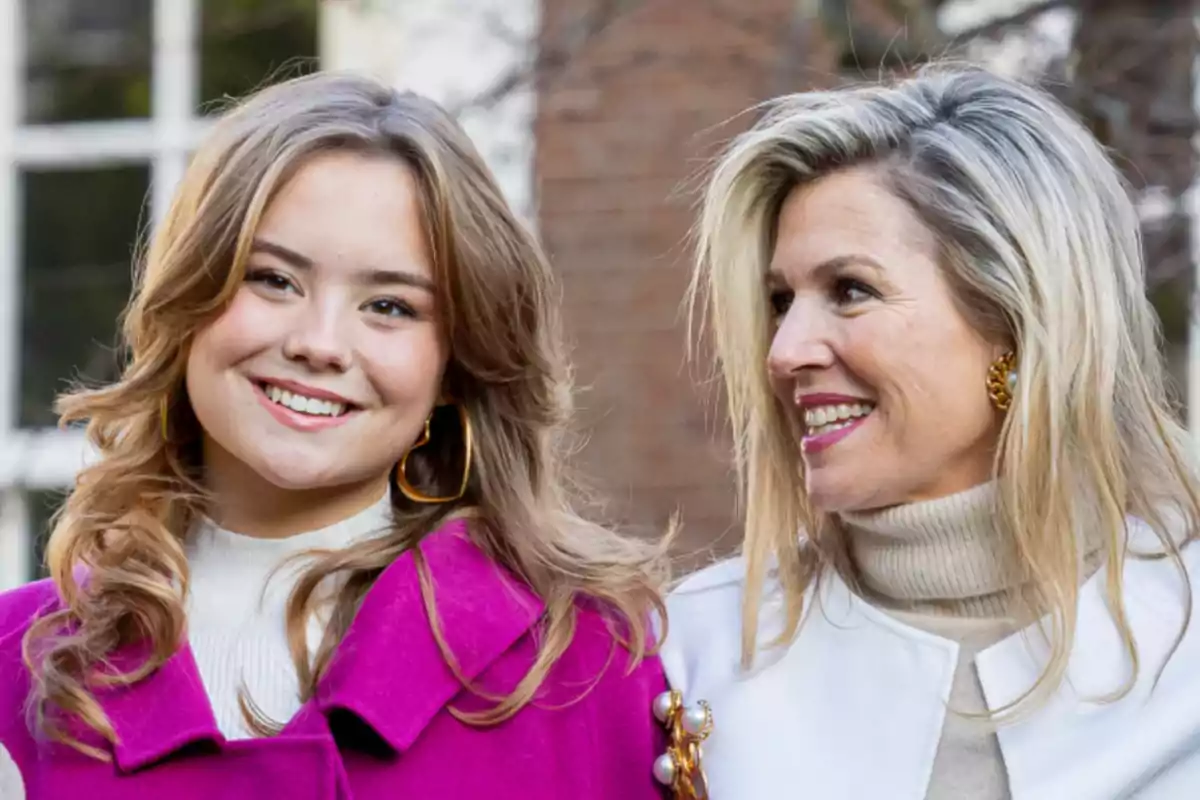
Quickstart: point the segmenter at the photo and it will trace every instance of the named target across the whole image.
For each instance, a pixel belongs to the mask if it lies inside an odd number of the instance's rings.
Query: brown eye
[[[382,298],[369,302],[367,307],[374,313],[393,318],[415,318],[417,315],[412,306],[405,302],[394,298]]]
[[[794,298],[794,292],[790,290],[780,289],[771,292],[769,296],[769,302],[774,316],[778,317],[784,315],[789,310]]]
[[[294,285],[288,277],[273,270],[262,269],[249,271],[244,279],[248,283],[256,283],[271,291],[284,292],[295,289]]]
[[[840,305],[852,305],[878,296],[874,289],[861,281],[849,278],[840,278],[835,281],[832,291],[833,299]]]

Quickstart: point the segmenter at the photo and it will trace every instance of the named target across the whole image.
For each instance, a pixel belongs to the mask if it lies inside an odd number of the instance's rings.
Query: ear
[[[439,380],[440,385],[436,405],[438,406],[453,405],[457,402],[455,395],[450,386],[449,371],[444,369]]]
[[[991,359],[993,363],[1005,355],[1011,353],[1016,354],[1016,344],[1005,336],[1005,339],[995,342],[990,349]]]

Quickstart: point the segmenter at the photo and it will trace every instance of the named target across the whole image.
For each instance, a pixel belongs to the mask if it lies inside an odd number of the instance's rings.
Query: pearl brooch
[[[660,722],[666,724],[674,711],[676,696],[671,692],[663,692],[656,697],[653,704],[653,712],[656,719]]]
[[[708,730],[711,726],[711,713],[707,704],[702,703],[697,706],[685,709],[682,720],[682,726],[687,733],[695,737],[702,737],[707,735]]]
[[[701,751],[700,744],[712,732],[713,722],[711,709],[706,701],[699,701],[695,706],[684,706],[681,693],[669,690],[657,696],[652,703],[653,715],[668,729],[670,740],[667,751],[656,759],[653,765],[654,777],[662,784],[670,787],[678,800],[704,800],[708,797],[706,780],[701,764]]]
[[[676,765],[670,753],[664,753],[655,760],[653,766],[654,777],[661,783],[668,786],[674,783],[676,775]]]

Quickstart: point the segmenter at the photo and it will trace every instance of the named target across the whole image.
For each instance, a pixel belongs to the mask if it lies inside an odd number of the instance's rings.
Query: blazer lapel
[[[1107,607],[1104,571],[1099,572],[1081,587],[1075,639],[1065,680],[1037,713],[1016,724],[1000,727],[998,736],[1015,800],[1069,797],[1083,800],[1130,796],[1181,758],[1181,749],[1200,741],[1200,634],[1194,612],[1186,635],[1173,651],[1184,617],[1186,586],[1171,562],[1128,558],[1124,567],[1123,592],[1128,620],[1134,633],[1140,661],[1137,680],[1129,694],[1113,703],[1101,703],[1096,700],[1121,688],[1128,680],[1133,669]],[[1037,682],[1050,654],[1045,638],[1036,625],[978,654],[976,663],[988,705],[994,710],[1016,700]],[[1141,522],[1131,524],[1131,547],[1142,552],[1149,551],[1157,542]],[[1194,587],[1200,574],[1200,544],[1183,551]],[[1194,764],[1195,780],[1200,780],[1200,765]]]
[[[347,712],[374,732],[393,752],[408,749],[434,717],[471,682],[478,680],[489,666],[536,625],[545,607],[528,587],[473,545],[464,521],[452,521],[425,538],[419,546],[430,579],[438,625],[455,666],[448,664],[433,635],[434,627],[426,610],[415,558],[408,552],[387,568],[367,594],[314,698],[288,723],[281,736],[328,732],[324,721]],[[112,750],[117,767],[126,773],[166,759],[186,747],[207,743],[219,749],[228,746],[220,732],[190,648],[185,645],[158,670],[135,685],[100,690],[96,696],[118,735]],[[113,660],[121,668],[138,664],[144,654],[131,647]],[[79,732],[85,741],[103,747],[97,737]],[[480,687],[501,692],[512,687]]]
[[[832,575],[823,578],[819,595],[811,592],[809,611],[796,640],[785,651],[764,651],[754,670],[715,690],[696,685],[691,695],[711,700],[717,725],[705,748],[705,761],[713,797],[776,798],[802,784],[812,797],[924,799],[939,740],[957,656],[957,644],[907,627],[858,599],[840,579]],[[762,639],[768,639],[783,618],[780,599],[766,599]]]
[[[124,772],[137,770],[164,759],[186,747],[207,742],[218,748],[224,743],[190,648],[185,645],[153,673],[132,686],[101,688],[95,695],[115,731],[118,740],[112,750],[117,768]],[[142,654],[130,647],[112,660],[119,666],[132,665],[140,662]]]
[[[452,521],[425,538],[419,545],[431,584],[436,622],[427,613],[417,562],[409,552],[386,569],[367,594],[317,691],[316,708],[326,716],[348,711],[375,732],[395,752],[409,748],[432,719],[503,653],[529,632],[541,617],[543,605],[530,589],[472,544],[464,521]],[[433,634],[436,623],[455,665],[449,665]]]

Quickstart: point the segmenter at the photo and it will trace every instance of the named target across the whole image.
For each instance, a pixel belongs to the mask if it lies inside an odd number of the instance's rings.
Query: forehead
[[[398,157],[334,151],[307,158],[280,187],[267,206],[255,234],[304,255],[321,269],[400,269],[433,278],[425,235],[420,190],[414,171]]]
[[[792,190],[782,205],[777,223],[774,249],[769,271],[795,277],[802,275],[829,261],[857,254],[865,255],[886,266],[898,253],[917,253],[930,256],[935,252],[935,242],[931,233],[907,203],[894,195],[880,181],[877,170],[865,167],[842,170]]]

